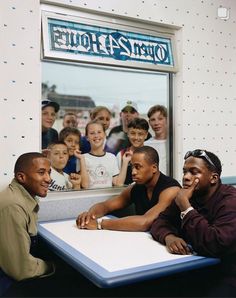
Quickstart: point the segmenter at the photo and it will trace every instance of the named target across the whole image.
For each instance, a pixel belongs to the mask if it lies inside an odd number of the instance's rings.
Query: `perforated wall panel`
[[[40,94],[41,90],[40,55],[40,5],[38,1],[19,1],[0,1],[0,21],[1,27],[0,34],[0,59],[1,63],[0,90],[0,112],[1,116],[0,141],[1,154],[0,161],[0,186],[6,185],[13,176],[13,168],[16,158],[21,154],[28,151],[38,151],[40,138]]]

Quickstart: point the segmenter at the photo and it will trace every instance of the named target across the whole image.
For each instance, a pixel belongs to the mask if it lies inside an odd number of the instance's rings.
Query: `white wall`
[[[215,152],[221,159],[223,163],[223,176],[236,176],[236,46],[236,0],[230,0],[112,0],[56,0],[54,1],[41,1],[45,3],[57,3],[73,7],[90,9],[154,22],[182,27],[177,34],[178,57],[180,70],[174,77],[174,114],[175,177],[181,179],[183,156],[188,149],[203,148]],[[13,165],[18,155],[26,151],[40,150],[40,90],[41,80],[40,57],[40,7],[39,0],[0,1],[1,26],[0,39],[1,78],[0,99],[1,124],[0,137],[1,158],[0,163],[0,187],[5,186],[12,177]],[[217,17],[217,9],[221,6],[228,8],[230,12],[230,19],[222,20]]]
[[[40,53],[40,6],[39,1],[32,0],[20,1],[0,1],[0,64],[0,119],[1,123],[0,128],[0,187],[4,186],[9,182],[13,175],[13,168],[16,158],[21,154],[28,151],[38,151],[40,144],[40,104],[41,92]]]

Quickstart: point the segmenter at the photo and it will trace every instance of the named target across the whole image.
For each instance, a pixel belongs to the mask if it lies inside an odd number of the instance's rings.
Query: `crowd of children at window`
[[[120,115],[121,124],[111,129],[107,136],[107,132],[110,126],[110,122],[112,115],[111,111],[105,106],[98,106],[93,109],[90,114],[90,121],[86,124],[85,133],[83,137],[78,127],[76,115],[70,112],[65,114],[63,120],[63,128],[59,133],[53,127],[54,123],[56,119],[56,115],[60,108],[59,104],[45,98],[42,102],[42,150],[44,155],[48,157],[51,163],[51,176],[52,180],[49,189],[52,191],[76,190],[90,188],[100,188],[132,184],[132,172],[130,161],[134,150],[145,145],[151,146],[158,152],[160,160],[159,168],[162,173],[167,174],[167,162],[166,158],[167,144],[167,110],[165,106],[159,105],[152,106],[149,110],[147,114],[149,121],[140,117],[136,103],[128,100],[125,105],[121,110]],[[149,124],[156,135],[152,136],[149,131]]]

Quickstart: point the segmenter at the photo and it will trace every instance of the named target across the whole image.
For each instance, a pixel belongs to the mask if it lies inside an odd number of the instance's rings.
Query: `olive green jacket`
[[[14,178],[7,188],[0,193],[0,268],[9,276],[18,281],[24,279],[42,276],[50,274],[54,271],[51,264],[47,263],[41,259],[33,257],[30,253],[31,240],[30,237],[37,235],[37,215],[39,208],[38,201],[29,194],[23,186],[18,183]]]

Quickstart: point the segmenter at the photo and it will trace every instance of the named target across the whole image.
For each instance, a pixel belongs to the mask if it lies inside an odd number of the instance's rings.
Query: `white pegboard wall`
[[[1,33],[0,37],[1,49],[0,55],[1,67],[0,109],[1,117],[0,144],[1,149],[0,170],[0,176],[1,186],[5,185],[13,178],[13,168],[16,158],[21,154],[28,151],[39,151],[40,113],[40,105],[39,107],[41,77],[40,70],[40,38],[40,8],[39,1],[29,0],[31,1],[11,1],[1,1],[0,6],[1,16],[0,20],[1,28]]]
[[[174,124],[175,164],[174,169],[175,177],[181,179],[183,156],[186,151],[196,148],[203,148],[215,152],[223,161],[223,176],[236,176],[236,139],[235,135],[236,121],[236,74],[235,69],[236,61],[236,33],[234,29],[236,21],[236,2],[232,0],[178,0],[174,1],[170,0],[132,0],[128,1],[108,0],[89,0],[85,1],[77,0],[56,0],[46,2],[63,4],[72,7],[85,8],[149,21],[153,21],[159,24],[174,25],[182,28],[176,34],[179,65],[179,71],[174,77],[174,111],[175,115]],[[218,7],[225,7],[229,12],[229,20],[223,20],[217,16]]]
[[[41,1],[41,3],[59,5],[70,8],[86,9],[155,22],[159,24],[177,26],[181,28],[176,34],[179,66],[179,72],[174,75],[174,157],[175,161],[174,172],[176,178],[180,180],[182,173],[183,155],[188,150],[196,148],[205,148],[218,154],[223,163],[223,176],[236,176],[236,136],[235,132],[236,112],[236,32],[235,28],[236,20],[236,0],[228,0],[120,0],[55,0],[53,1]],[[23,151],[39,149],[40,129],[40,107],[36,108],[39,103],[41,81],[39,64],[40,20],[39,1],[28,0],[16,1],[0,1],[1,27],[1,69],[5,76],[0,78],[2,83],[0,106],[7,129],[1,132],[1,148],[4,152],[4,159],[1,158],[1,185],[6,184],[9,180],[9,174],[4,176],[3,172],[10,173],[16,156]],[[217,15],[218,7],[226,7],[229,11],[229,20],[220,20]],[[25,139],[21,139],[21,135],[25,132]]]

